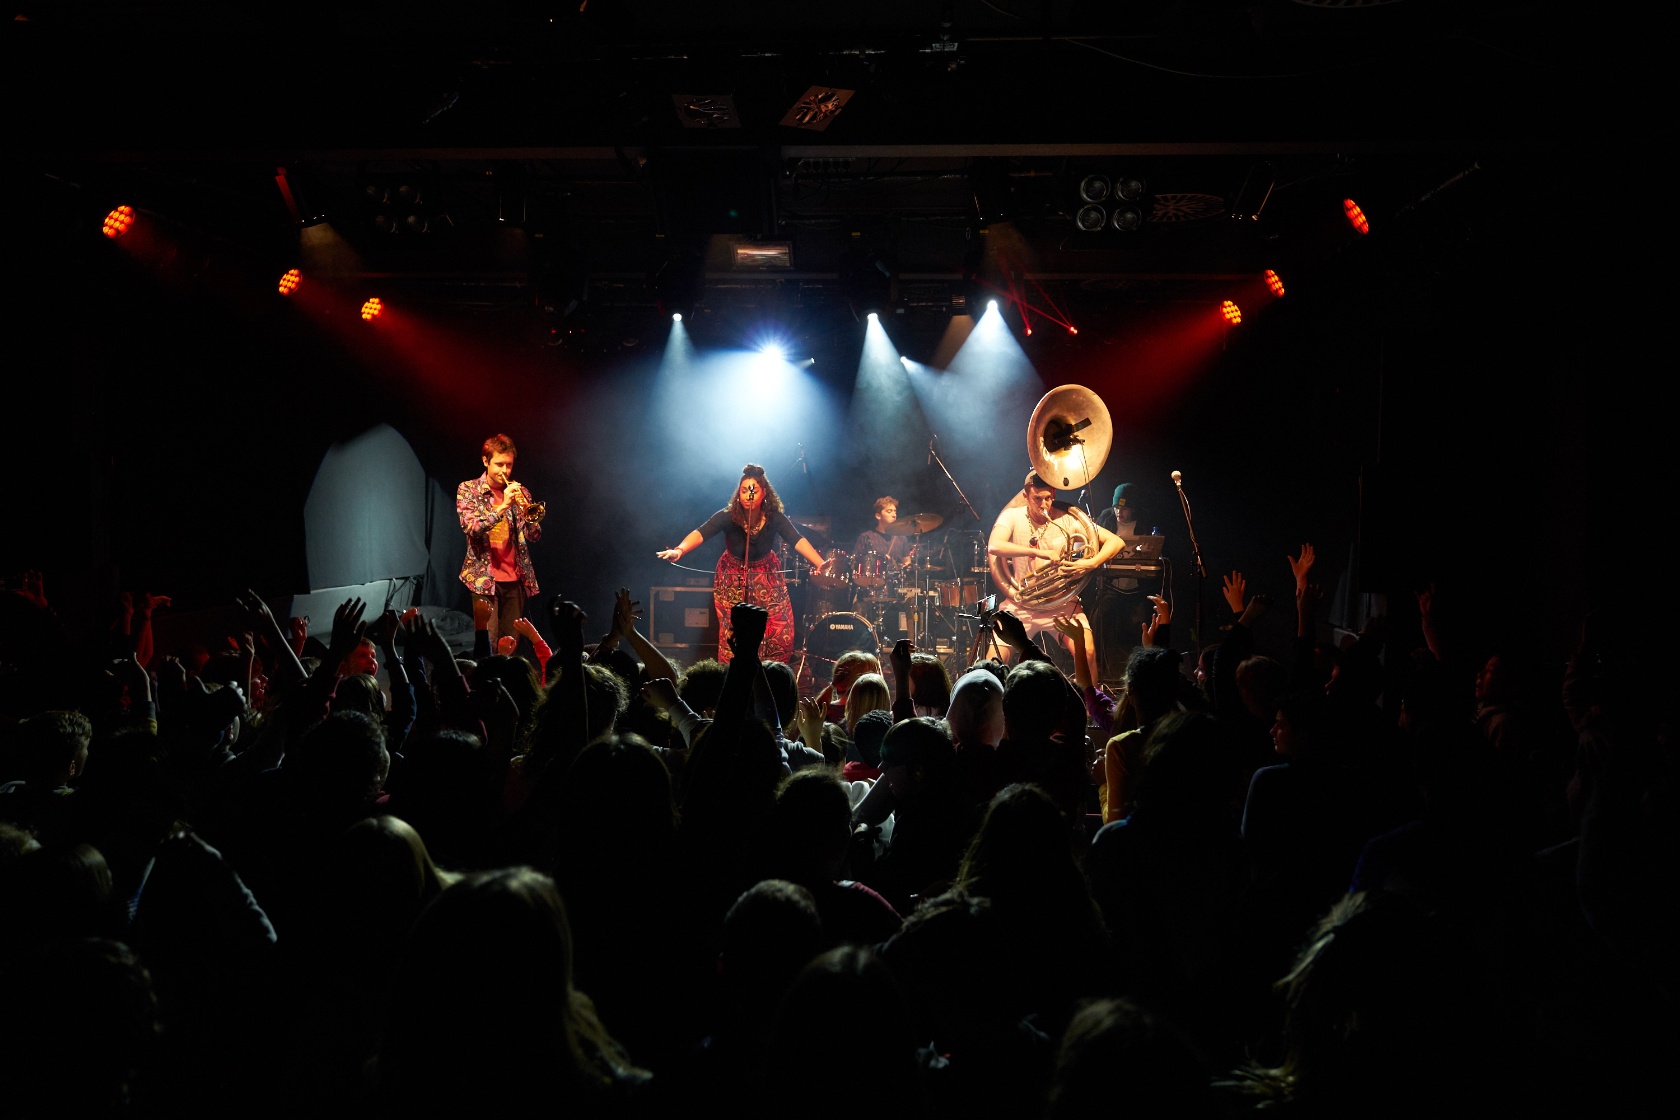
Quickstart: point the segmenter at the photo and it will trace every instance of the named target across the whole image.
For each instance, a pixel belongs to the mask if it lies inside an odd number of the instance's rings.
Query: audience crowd
[[[1380,614],[1342,643],[1321,640],[1309,545],[1293,560],[1294,617],[1231,573],[1223,587],[1230,618],[1201,649],[1177,650],[1163,600],[1114,690],[1056,668],[1006,613],[989,620],[1013,662],[981,661],[959,673],[908,643],[841,656],[817,696],[801,697],[796,667],[759,659],[765,612],[735,607],[731,661],[675,665],[638,630],[639,605],[621,589],[592,641],[583,608],[561,596],[519,625],[531,651],[458,656],[427,618],[346,601],[318,639],[249,592],[236,598],[241,623],[209,650],[160,649],[152,625],[167,596],[125,593],[98,634],[65,633],[37,575],[0,600],[0,1068],[7,1116],[301,1114],[338,1104],[392,1116],[539,1107],[566,1116],[680,1116],[708,1106],[739,1116],[1040,1117],[1412,1116],[1482,1108],[1503,1115],[1665,1115],[1660,1070],[1677,1043],[1675,911],[1680,865],[1671,642],[1589,615],[1567,664],[1544,665],[1528,649],[1465,649],[1431,587],[1406,638]],[[1093,636],[1064,619],[1076,649]]]

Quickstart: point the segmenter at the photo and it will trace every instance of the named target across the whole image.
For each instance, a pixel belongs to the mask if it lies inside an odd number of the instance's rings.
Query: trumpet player
[[[1013,614],[1023,625],[1029,638],[1047,631],[1055,635],[1072,656],[1080,656],[1071,639],[1059,633],[1054,623],[1057,618],[1072,619],[1087,632],[1091,629],[1078,597],[1086,576],[1115,555],[1124,544],[1121,538],[1054,501],[1055,489],[1030,471],[1023,484],[1024,505],[1005,507],[994,524],[989,540],[989,554],[1000,559],[1012,578],[997,609]],[[1094,643],[1087,642],[1084,651],[1093,681],[1098,679]],[[1089,539],[1094,529],[1096,540]]]
[[[534,503],[525,487],[511,478],[517,452],[513,440],[503,433],[488,438],[482,446],[483,475],[458,485],[456,508],[466,540],[466,554],[459,577],[472,594],[475,635],[473,657],[488,657],[497,639],[505,635],[518,636],[513,623],[523,616],[525,600],[539,594],[528,546],[540,538],[542,503]]]

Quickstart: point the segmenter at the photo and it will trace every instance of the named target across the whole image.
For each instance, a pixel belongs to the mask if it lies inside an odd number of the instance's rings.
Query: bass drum
[[[833,612],[822,616],[813,623],[806,637],[805,652],[808,656],[831,664],[845,652],[858,650],[877,655],[879,647],[874,629],[866,619],[859,615],[847,612]]]

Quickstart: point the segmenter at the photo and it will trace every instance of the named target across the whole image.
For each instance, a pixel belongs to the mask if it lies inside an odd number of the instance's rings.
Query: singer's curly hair
[[[741,483],[750,478],[757,480],[764,490],[765,495],[761,508],[766,516],[770,514],[783,512],[783,506],[774,488],[768,480],[763,467],[749,462],[743,468],[741,477],[734,490],[728,508],[732,519],[735,523],[744,527],[747,523],[747,514],[740,500]]]

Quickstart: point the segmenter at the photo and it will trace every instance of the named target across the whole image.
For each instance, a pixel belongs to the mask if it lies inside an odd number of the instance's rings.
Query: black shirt
[[[753,536],[750,558],[762,557],[773,548],[774,537],[779,536],[791,546],[795,546],[803,538],[799,531],[782,512],[766,513],[764,524]],[[742,557],[746,552],[748,542],[745,530],[732,520],[729,509],[724,507],[713,515],[698,529],[703,539],[709,539],[720,531],[725,533],[725,548],[736,557]]]

